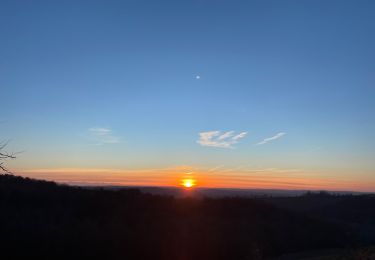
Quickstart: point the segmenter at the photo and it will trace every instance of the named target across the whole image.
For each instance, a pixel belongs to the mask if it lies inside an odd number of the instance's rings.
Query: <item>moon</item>
[[[200,75],[197,75],[195,78],[198,80],[201,78]]]

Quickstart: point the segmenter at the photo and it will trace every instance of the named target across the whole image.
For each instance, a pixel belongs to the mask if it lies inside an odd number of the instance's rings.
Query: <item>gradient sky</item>
[[[307,1],[162,1],[12,1],[0,2],[0,84],[2,101],[0,116],[0,139],[11,140],[7,148],[11,151],[23,151],[7,165],[17,174],[72,183],[92,183],[134,185],[178,185],[180,179],[191,174],[201,186],[218,187],[342,189],[375,191],[375,50],[375,1],[314,0]]]

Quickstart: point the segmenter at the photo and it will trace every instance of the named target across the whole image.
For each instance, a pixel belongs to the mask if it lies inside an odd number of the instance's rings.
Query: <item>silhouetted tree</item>
[[[15,159],[16,157],[14,153],[9,153],[5,151],[4,150],[4,149],[8,143],[9,142],[3,142],[5,143],[0,143],[0,172],[10,173],[8,169],[7,169],[5,165],[5,161],[9,159]]]

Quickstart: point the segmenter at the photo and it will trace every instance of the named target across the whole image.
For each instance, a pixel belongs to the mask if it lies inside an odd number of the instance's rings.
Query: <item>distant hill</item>
[[[138,189],[104,189],[63,186],[52,182],[40,181],[8,175],[0,175],[0,247],[2,259],[26,258],[47,259],[196,259],[259,259],[284,257],[310,256],[327,252],[355,257],[359,254],[372,255],[371,251],[356,248],[372,245],[374,236],[363,231],[366,227],[371,234],[374,224],[375,197],[370,195],[352,196],[344,195],[312,194],[296,197],[226,198],[177,197],[146,193]]]
[[[300,196],[304,195],[308,193],[314,194],[324,192],[328,193],[332,195],[358,195],[371,194],[369,193],[349,191],[321,191],[299,190],[273,189],[252,189],[224,188],[196,188],[189,190],[177,187],[155,187],[152,186],[148,187],[136,187],[143,192],[158,195],[168,195],[178,197],[203,197],[214,198],[237,197],[251,198],[258,197],[287,197]],[[133,188],[135,187],[117,186],[92,186],[86,188],[95,189],[99,189],[116,190]]]

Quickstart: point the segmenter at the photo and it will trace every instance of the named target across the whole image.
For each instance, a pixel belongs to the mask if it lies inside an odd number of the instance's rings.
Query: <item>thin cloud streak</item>
[[[285,135],[287,134],[283,132],[279,132],[281,133],[278,133],[275,135],[271,137],[263,139],[261,142],[257,143],[257,145],[262,145],[267,143],[271,141],[273,141],[280,138]]]
[[[88,129],[90,137],[90,138],[96,142],[96,145],[111,144],[115,144],[120,142],[120,138],[117,136],[115,136],[110,128],[98,127],[93,127]]]
[[[219,165],[215,167],[209,169],[208,172],[211,172],[216,171],[226,166],[224,165]]]

